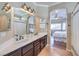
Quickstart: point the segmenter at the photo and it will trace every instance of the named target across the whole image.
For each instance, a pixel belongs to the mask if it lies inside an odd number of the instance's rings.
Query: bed
[[[67,41],[65,40],[67,36],[66,33],[66,31],[55,31],[53,35],[55,40],[60,41],[65,41],[63,42]]]

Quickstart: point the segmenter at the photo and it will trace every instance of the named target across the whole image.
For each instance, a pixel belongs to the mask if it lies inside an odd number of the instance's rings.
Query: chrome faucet
[[[25,38],[24,37],[24,36],[16,34],[15,36],[17,37],[15,37],[16,41],[18,41]]]
[[[24,36],[19,36],[19,40],[24,39]]]

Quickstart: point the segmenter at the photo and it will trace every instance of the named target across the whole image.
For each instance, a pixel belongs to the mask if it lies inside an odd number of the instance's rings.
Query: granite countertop
[[[1,45],[0,46],[0,56],[3,55],[5,55],[13,51],[26,45],[38,39],[39,38],[45,36],[43,35],[47,35],[47,33],[43,32],[45,33],[39,33],[36,35],[25,35],[25,39],[23,39],[23,40],[18,42],[13,38],[7,41]],[[27,38],[28,36],[28,40]]]

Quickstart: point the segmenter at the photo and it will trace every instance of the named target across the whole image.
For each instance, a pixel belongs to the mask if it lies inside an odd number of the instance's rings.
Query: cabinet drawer
[[[45,45],[47,45],[47,41],[45,41]]]
[[[35,41],[34,42],[34,46],[41,44],[40,43],[40,39],[39,39]]]
[[[21,56],[21,49],[18,49],[14,51],[4,56]]]
[[[38,45],[33,48],[37,49],[40,49],[40,45]]]
[[[41,49],[43,49],[45,45],[45,43],[41,43]]]
[[[46,41],[47,39],[47,34],[45,37]]]
[[[47,43],[47,39],[45,39],[45,46]]]
[[[34,54],[35,56],[39,54],[41,50],[40,44],[39,44],[35,46],[34,49]]]
[[[27,52],[22,56],[33,56],[33,48],[32,48]]]
[[[24,54],[32,48],[33,48],[33,43],[31,43],[27,45],[22,48],[23,53],[22,51],[23,55]]]

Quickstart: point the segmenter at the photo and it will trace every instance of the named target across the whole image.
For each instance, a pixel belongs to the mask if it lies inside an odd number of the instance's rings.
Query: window
[[[30,16],[29,21],[29,33],[34,33],[35,29],[35,21],[34,16]]]
[[[52,24],[51,27],[51,29],[56,30],[61,30],[61,23],[55,23],[57,24]]]
[[[60,31],[65,30],[66,30],[66,22],[67,14],[66,9],[57,9],[59,10],[52,11],[50,14],[51,25],[51,29],[54,30],[62,30]]]
[[[64,22],[65,23],[62,22],[60,23],[51,24],[51,29],[54,30],[66,30],[66,23]]]
[[[66,23],[62,23],[62,30],[66,30]]]
[[[46,19],[40,19],[40,30],[41,32],[45,32],[46,30]]]

